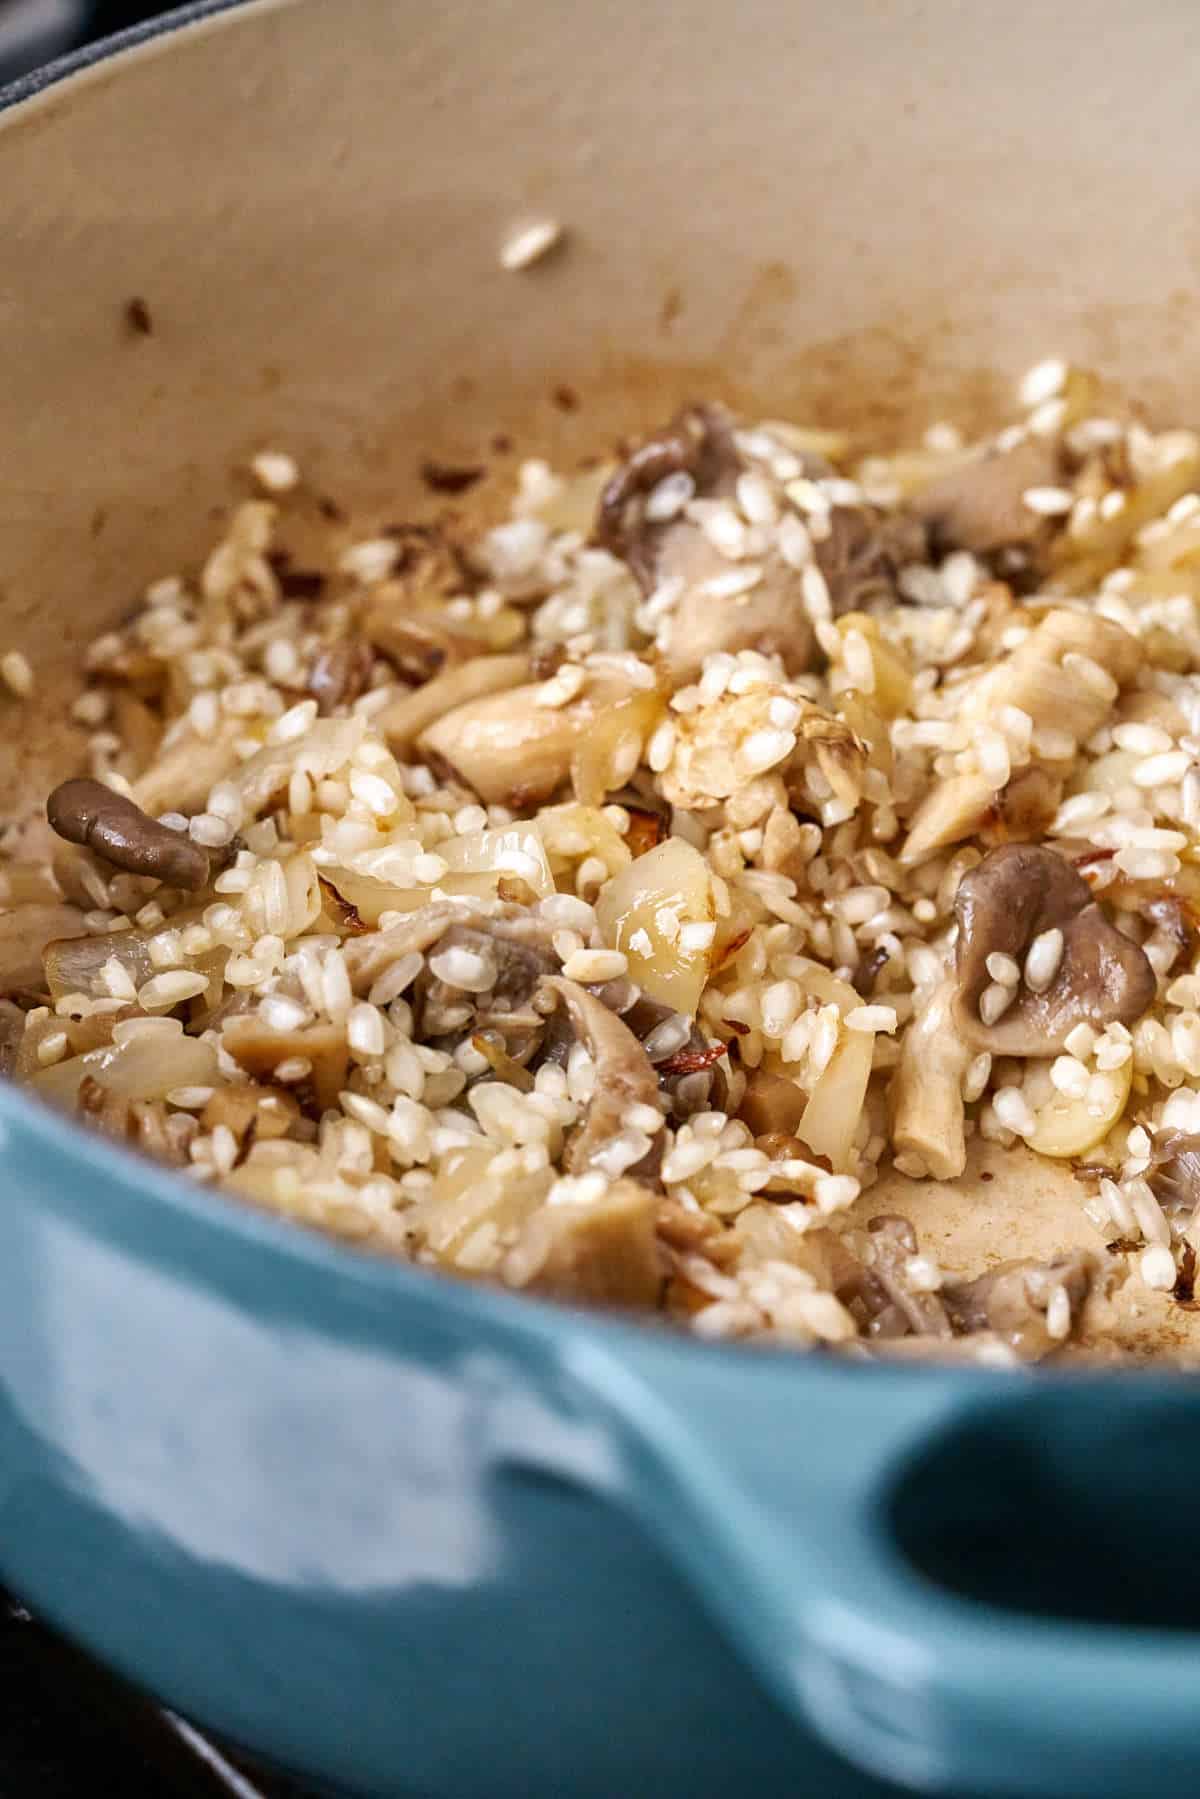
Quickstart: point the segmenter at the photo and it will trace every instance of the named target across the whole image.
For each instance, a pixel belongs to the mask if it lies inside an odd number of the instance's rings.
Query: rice
[[[986,1155],[1078,1166],[1078,1227],[1096,1262],[1031,1267],[1017,1343],[1020,1355],[1075,1353],[1104,1254],[1132,1257],[1134,1291],[1172,1294],[1192,1216],[1161,1169],[1166,1132],[1200,1130],[1200,959],[1192,917],[1200,852],[1200,575],[1193,573],[1200,440],[1088,414],[1088,379],[1052,356],[1024,377],[1019,421],[981,446],[943,419],[910,451],[829,461],[826,436],[775,422],[732,427],[697,407],[596,529],[597,477],[524,462],[509,516],[483,530],[330,525],[325,544],[290,537],[305,508],[301,471],[285,448],[263,448],[244,471],[255,486],[202,566],[151,582],[141,611],[87,652],[88,686],[72,708],[94,773],[208,857],[208,881],[186,890],[88,852],[70,897],[87,956],[47,950],[52,1006],[23,1004],[21,1078],[255,1204],[454,1273],[665,1312],[701,1334],[878,1352],[922,1314],[963,1332],[952,1296],[967,1275],[898,1231],[910,1180],[962,1189],[984,1215]],[[1014,845],[1076,872],[1107,931],[1104,966],[1136,964],[1147,1001],[1136,1014],[1102,1003],[1059,1010],[1086,966],[1073,910],[1001,908],[967,993],[963,881]],[[913,524],[913,496],[1019,453],[1030,471],[1009,496],[1019,542],[934,541]],[[114,1098],[81,1059],[98,1039],[115,1058],[145,1057],[144,1097]],[[505,245],[505,268],[530,268],[562,235],[549,219],[524,223]],[[10,909],[57,892],[49,869],[9,861]],[[286,572],[320,568],[321,597],[291,605]],[[28,663],[10,650],[0,676],[16,698],[34,691]],[[439,683],[464,683],[459,703],[436,714]],[[995,1255],[1023,1247],[996,1214]],[[434,707],[432,722],[408,730],[413,701]],[[332,694],[320,684],[341,659],[351,672]],[[907,1305],[886,1301],[881,1256]],[[484,723],[468,743],[459,706]]]

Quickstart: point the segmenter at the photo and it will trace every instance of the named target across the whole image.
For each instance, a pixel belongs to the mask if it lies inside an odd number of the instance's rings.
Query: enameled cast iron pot
[[[1200,1386],[1180,1377],[986,1375],[723,1349],[465,1286],[357,1255],[176,1181],[0,1089],[0,1572],[31,1604],[176,1706],[280,1764],[354,1794],[576,1795],[878,1792],[875,1775],[929,1792],[1109,1795],[1191,1790],[1200,1700],[1200,1596],[1191,1520],[1200,1454]],[[197,554],[231,491],[229,465],[266,441],[293,448],[310,474],[370,518],[413,502],[419,458],[486,455],[495,433],[567,459],[702,392],[789,416],[841,417],[888,435],[949,410],[984,416],[1004,379],[1050,348],[1098,361],[1167,417],[1200,417],[1195,73],[1200,17],[1187,5],[899,0],[570,5],[555,1],[263,0],[193,7],[0,98],[0,630],[39,670],[37,703],[0,716],[4,803],[45,787],[74,749],[62,716],[67,667],[148,579]],[[562,251],[521,276],[499,270],[502,234],[530,214],[561,220]]]

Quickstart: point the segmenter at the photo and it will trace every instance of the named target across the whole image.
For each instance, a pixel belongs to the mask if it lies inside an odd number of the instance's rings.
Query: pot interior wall
[[[0,773],[37,791],[80,747],[61,717],[64,674],[92,634],[127,610],[147,578],[193,563],[240,484],[236,466],[266,441],[294,449],[312,483],[371,523],[430,508],[416,475],[423,456],[488,461],[496,493],[520,451],[536,448],[569,462],[702,392],[770,413],[842,422],[883,441],[947,414],[974,425],[997,412],[1014,374],[1037,355],[1058,349],[1101,365],[1161,416],[1194,416],[1200,393],[1190,14],[1165,4],[1138,11],[1113,0],[1048,13],[1034,0],[993,7],[865,0],[851,10],[747,0],[735,13],[706,0],[656,10],[625,0],[586,10],[541,0],[452,1],[432,12],[387,0],[261,0],[169,36],[54,87],[0,120],[0,321],[0,640],[26,650],[39,674],[39,705],[27,713],[5,700]],[[502,271],[498,248],[514,222],[533,216],[562,222],[562,247],[522,274]]]

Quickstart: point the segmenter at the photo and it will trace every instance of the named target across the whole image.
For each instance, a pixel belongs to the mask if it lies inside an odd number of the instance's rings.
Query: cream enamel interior
[[[230,469],[266,440],[292,449],[312,478],[368,523],[430,506],[416,476],[422,456],[489,461],[497,494],[515,457],[491,449],[497,431],[567,464],[616,435],[655,423],[682,398],[710,394],[767,414],[850,424],[885,442],[940,415],[973,426],[994,415],[1016,372],[1050,350],[1099,367],[1165,421],[1200,417],[1193,23],[1186,7],[1006,6],[865,0],[849,11],[748,0],[734,13],[701,0],[656,10],[617,0],[602,9],[455,0],[433,12],[381,0],[258,0],[75,76],[0,117],[0,639],[28,654],[40,681],[33,708],[2,699],[0,765],[10,806],[37,800],[77,751],[61,698],[84,643],[127,609],[142,583],[198,554],[232,491]],[[906,1182],[904,1208],[950,1266],[977,1261],[978,1215],[927,1208]],[[502,271],[498,249],[513,223],[534,216],[562,222],[563,247],[523,274]],[[1045,1249],[1090,1234],[1058,1174],[1045,1174]],[[1139,1293],[1134,1340],[1156,1323],[1160,1296]],[[134,296],[149,310],[149,336],[128,322]],[[988,1240],[1012,1245],[999,1207]],[[564,382],[580,397],[568,412],[553,397]]]

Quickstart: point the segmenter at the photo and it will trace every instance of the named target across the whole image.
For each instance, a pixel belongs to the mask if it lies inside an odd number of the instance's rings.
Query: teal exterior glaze
[[[978,1370],[875,1366],[721,1347],[436,1278],[356,1253],[207,1193],[81,1132],[0,1083],[0,1574],[33,1606],[124,1673],[248,1748],[350,1795],[433,1794],[465,1799],[774,1793],[879,1799],[898,1790],[1117,1799],[1169,1782],[1191,1791],[1200,1700],[1200,1640],[1197,1587],[1187,1568],[1200,1383],[1163,1377],[988,1374]],[[1094,1585],[1110,1588],[1131,1555],[1179,1603],[1150,1612],[1135,1589],[1061,1619],[1029,1570],[1053,1529],[1113,1551]],[[937,1583],[899,1545],[915,1541],[925,1535],[1008,1547],[985,1601]],[[91,59],[85,55],[0,97],[8,105]],[[169,31],[226,8],[215,0],[151,27]]]

